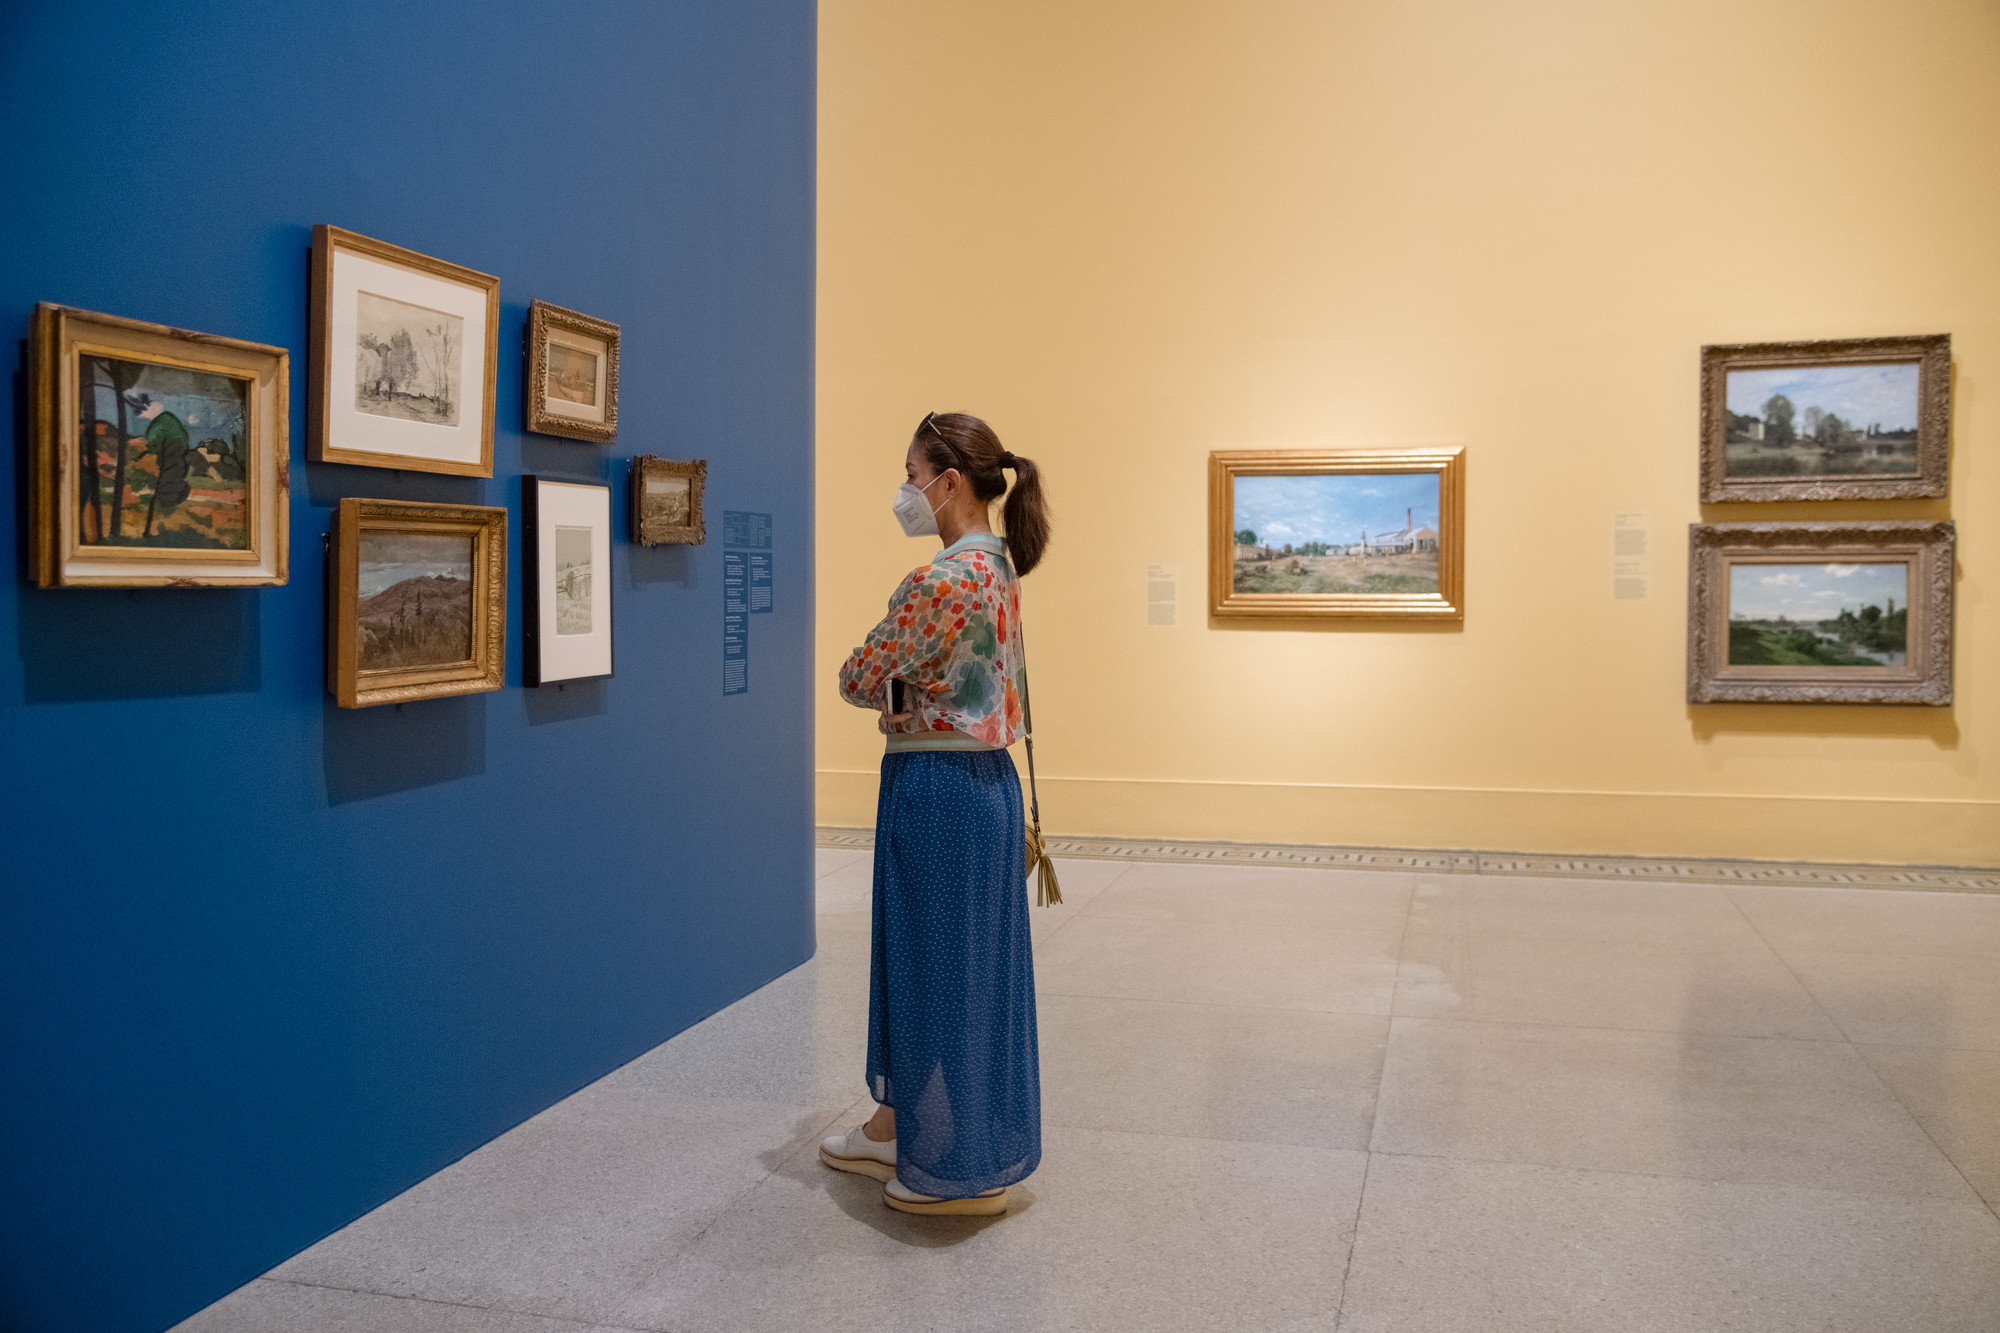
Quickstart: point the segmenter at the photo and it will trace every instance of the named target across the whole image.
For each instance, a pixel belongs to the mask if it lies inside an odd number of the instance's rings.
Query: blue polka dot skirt
[[[875,845],[870,1013],[867,1074],[871,1096],[896,1110],[897,1174],[907,1188],[937,1197],[965,1197],[1025,1179],[1040,1161],[1039,1064],[1026,882],[1022,793],[1016,769],[1005,750],[891,752],[883,761]]]

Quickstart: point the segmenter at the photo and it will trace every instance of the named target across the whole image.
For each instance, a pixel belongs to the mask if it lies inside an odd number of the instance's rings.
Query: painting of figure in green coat
[[[247,550],[251,547],[246,414],[249,380],[204,370],[86,353],[78,357],[79,468],[78,529],[85,546]]]

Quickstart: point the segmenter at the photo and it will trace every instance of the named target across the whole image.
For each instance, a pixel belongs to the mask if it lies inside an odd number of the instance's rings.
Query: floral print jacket
[[[842,698],[856,706],[879,710],[891,677],[903,679],[909,718],[899,723],[879,722],[880,730],[894,734],[958,732],[980,744],[1003,749],[1021,737],[1022,654],[1018,583],[1000,537],[982,533],[962,538],[904,579],[888,603],[888,613],[844,662],[839,676]]]

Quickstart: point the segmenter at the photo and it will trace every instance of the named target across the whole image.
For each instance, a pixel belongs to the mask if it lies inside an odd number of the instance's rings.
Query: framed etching
[[[538,300],[531,302],[527,327],[527,365],[524,377],[524,425],[530,431],[596,442],[610,441],[616,436],[620,326]]]
[[[1209,578],[1210,614],[1217,619],[1395,619],[1458,620],[1464,617],[1464,450],[1454,447],[1410,450],[1322,451],[1223,451],[1210,454]]]
[[[349,498],[341,500],[329,546],[327,687],[341,707],[355,708],[500,689],[503,684],[507,578],[507,512],[504,508]]]
[[[706,460],[680,462],[642,454],[632,460],[630,486],[630,526],[638,545],[705,544],[705,523],[702,504],[706,470]]]
[[[1852,522],[1691,525],[1689,559],[1688,702],[1747,702],[1949,704],[1952,700],[1953,589],[1955,530],[1951,521],[1860,521]]]
[[[321,223],[313,232],[312,348],[308,412],[311,460],[482,477],[491,477],[499,311],[498,278]]]
[[[531,475],[523,477],[524,683],[530,687],[574,679],[610,676],[613,672],[612,580],[610,573],[611,518],[610,487],[546,480]]]
[[[286,584],[288,573],[289,357],[280,348],[44,303],[36,308],[32,332],[30,411],[30,565],[38,586],[266,586]]]
[[[1712,346],[1702,348],[1701,435],[1702,502],[1940,497],[1947,493],[1951,353],[1949,334],[1920,336]]]

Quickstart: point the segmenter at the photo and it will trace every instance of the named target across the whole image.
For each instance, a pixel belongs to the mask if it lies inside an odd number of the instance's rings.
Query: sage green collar
[[[1004,558],[1005,554],[1004,539],[996,534],[988,533],[974,533],[963,537],[948,547],[940,551],[934,559],[944,559],[968,549],[984,550]]]

